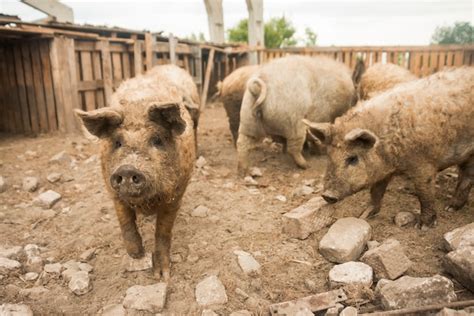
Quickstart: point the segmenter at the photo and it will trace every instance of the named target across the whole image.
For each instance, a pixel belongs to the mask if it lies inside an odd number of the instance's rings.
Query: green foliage
[[[472,44],[473,42],[474,27],[468,22],[455,22],[453,26],[438,26],[432,36],[432,44]]]
[[[311,28],[307,27],[305,29],[305,45],[308,47],[312,46],[316,46],[317,42],[317,35]]]
[[[243,43],[247,43],[248,41],[248,19],[244,19],[239,21],[237,25],[235,27],[228,30],[228,37],[230,42]]]
[[[193,41],[202,42],[206,42],[206,39],[204,33],[200,32],[199,34],[192,33],[192,34],[185,38]]]

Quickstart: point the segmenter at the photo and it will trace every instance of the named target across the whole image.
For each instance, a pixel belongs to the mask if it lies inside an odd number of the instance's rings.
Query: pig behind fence
[[[324,181],[324,190],[323,196],[329,203],[334,203],[363,189],[370,188],[371,202],[361,217],[367,217],[379,212],[386,187],[393,176],[402,175],[412,181],[421,207],[421,214],[418,220],[421,228],[427,228],[435,223],[437,210],[435,181],[437,172],[454,165],[459,166],[459,175],[456,190],[447,207],[450,211],[460,209],[466,204],[474,179],[474,67],[464,67],[437,73],[429,77],[398,85],[394,88],[358,105],[331,124],[305,121],[312,135],[327,145],[328,165]]]
[[[307,163],[302,154],[302,150],[306,139],[306,128],[300,119],[306,118],[318,122],[331,122],[338,116],[342,114],[354,103],[355,95],[350,71],[346,66],[331,59],[323,57],[290,56],[274,60],[260,68],[254,76],[248,81],[242,104],[238,139],[237,143],[239,172],[245,173],[249,166],[249,153],[264,136],[274,136],[285,139],[288,152],[300,168],[307,168]]]
[[[77,114],[88,131],[99,138],[101,143],[101,164],[104,181],[114,203],[127,253],[134,258],[143,257],[144,253],[141,236],[136,225],[136,214],[140,212],[146,215],[156,214],[155,249],[153,257],[155,276],[162,276],[166,281],[170,277],[170,263],[169,256],[172,227],[193,169],[195,157],[195,130],[199,113],[197,90],[189,74],[176,66],[168,65],[155,67],[147,73],[125,81],[112,96],[109,106],[93,111],[86,112],[77,110]]]

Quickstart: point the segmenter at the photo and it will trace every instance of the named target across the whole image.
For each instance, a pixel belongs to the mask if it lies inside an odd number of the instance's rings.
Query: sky
[[[430,43],[431,36],[436,26],[451,25],[456,21],[468,21],[474,24],[474,0],[311,0],[264,0],[264,20],[285,15],[291,21],[297,30],[297,37],[303,39],[306,26],[312,28],[318,35],[318,45],[323,46],[337,45],[341,46],[368,45],[425,45]],[[184,37],[202,32],[209,39],[207,16],[203,0],[136,0],[132,1],[110,0],[91,1],[87,0],[63,0],[62,2],[74,9],[75,23],[115,26],[139,30],[162,31],[164,35],[172,33],[179,37]],[[46,17],[42,13],[16,0],[0,0],[0,13],[18,15],[24,20],[29,21]],[[246,0],[223,0],[225,30],[235,25],[240,20],[247,17]]]

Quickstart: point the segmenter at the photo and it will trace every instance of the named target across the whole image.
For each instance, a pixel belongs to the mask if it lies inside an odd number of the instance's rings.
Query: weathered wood
[[[210,79],[213,67],[215,50],[211,49],[208,56],[207,63],[206,73],[205,74],[203,88],[201,96],[201,100],[200,109],[204,109],[205,108],[205,104],[207,100],[207,96],[209,87]]]
[[[411,315],[426,314],[429,312],[433,312],[441,310],[444,308],[458,308],[469,307],[474,305],[474,300],[469,300],[465,301],[460,301],[447,303],[427,305],[428,306],[413,307],[395,310],[385,311],[376,311],[367,313],[365,312],[360,313],[359,315],[375,315],[379,316],[392,315]]]
[[[0,51],[0,83],[3,89],[2,93],[4,105],[2,113],[4,125],[7,132],[15,132],[14,119],[14,115],[12,109],[13,103],[12,105],[11,95],[10,91],[8,74],[7,55],[7,47],[2,47]]]
[[[62,85],[62,92],[64,100],[64,117],[67,132],[72,132],[77,130],[76,120],[74,114],[74,109],[79,108],[77,85],[77,74],[75,53],[74,46],[74,39],[68,38],[61,38],[60,50],[58,53],[59,56]]]
[[[145,32],[145,53],[146,69],[147,71],[151,69],[153,66],[154,57],[153,55],[155,54],[153,50],[154,41],[151,33],[147,32],[146,34]]]
[[[43,83],[42,76],[42,70],[40,58],[39,53],[39,47],[37,41],[32,41],[29,46],[31,56],[32,64],[33,75],[35,96],[36,96],[36,103],[38,112],[40,131],[43,132],[48,132],[49,128],[48,121],[46,104],[45,100]]]
[[[130,59],[130,55],[127,53],[123,53],[121,54],[122,60],[122,65],[123,75],[123,79],[129,79],[131,76],[131,70]]]
[[[177,41],[174,37],[173,34],[170,34],[169,37],[169,49],[170,63],[172,64],[176,64],[176,47]]]
[[[136,40],[134,44],[134,74],[135,76],[142,73],[143,71],[142,67],[143,67],[142,53],[141,42],[138,40]]]
[[[105,106],[104,94],[103,87],[104,86],[102,78],[103,78],[102,73],[100,54],[101,53],[97,51],[92,53],[93,70],[94,74],[94,79],[98,86],[95,90],[96,102],[96,108],[101,108]],[[79,85],[78,88],[79,90]]]
[[[56,110],[56,106],[55,102],[53,85],[52,81],[51,66],[49,54],[49,42],[42,40],[39,44],[42,68],[45,97],[47,112],[49,127],[50,131],[56,131],[58,128]]]
[[[463,51],[456,51],[454,55],[454,65],[455,67],[459,67],[463,65]]]
[[[21,110],[19,104],[18,89],[16,85],[16,78],[15,72],[13,52],[12,47],[7,47],[6,51],[6,55],[7,75],[7,79],[8,91],[10,102],[10,108],[12,113],[13,123],[14,124],[13,128],[13,132],[20,133],[24,132],[22,119],[21,114]]]
[[[195,72],[193,78],[193,79],[199,90],[200,91],[202,91],[202,52],[199,46],[193,46],[193,56],[194,68]]]
[[[104,81],[101,79],[97,79],[99,80],[95,80],[83,81],[79,82],[77,86],[78,91],[82,92],[83,90],[84,92],[89,91],[89,93],[92,89],[92,91],[103,88],[104,86]]]
[[[92,59],[91,52],[80,52],[81,59],[82,75],[82,81],[78,81],[78,91],[81,91],[79,83],[83,82],[91,81],[94,79],[93,74],[92,63]],[[95,109],[96,107],[95,99],[95,95],[94,91],[84,91],[85,110],[90,111]]]
[[[122,71],[121,58],[119,53],[112,53],[112,60],[113,78],[114,82],[118,82],[117,81],[121,82],[123,79]]]
[[[50,43],[49,52],[50,56],[52,76],[54,91],[55,98],[58,127],[61,132],[67,132],[67,125],[65,117],[64,108],[66,107],[65,103],[65,99],[63,96],[64,90],[64,86],[68,85],[68,82],[63,82],[68,78],[62,78],[63,72],[61,69],[62,64],[60,55],[63,51],[63,38],[54,38]]]
[[[6,73],[4,63],[5,63],[4,52],[5,47],[0,45],[0,113],[3,115],[0,115],[0,131],[7,132],[8,130],[8,123],[7,125],[8,119],[7,111],[8,109],[8,102],[6,96],[6,87],[4,81],[4,77]]]
[[[16,85],[18,90],[19,100],[22,115],[23,125],[24,132],[27,134],[31,134],[31,126],[28,107],[28,102],[26,88],[24,73],[21,54],[21,49],[19,45],[15,45],[13,48],[16,78]]]

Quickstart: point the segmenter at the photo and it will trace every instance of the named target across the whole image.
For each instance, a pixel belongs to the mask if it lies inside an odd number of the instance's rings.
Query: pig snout
[[[322,196],[325,201],[331,204],[333,204],[339,201],[339,199],[333,192],[329,191],[326,191],[322,193]]]
[[[110,182],[113,189],[117,192],[122,195],[128,196],[132,196],[136,197],[142,194],[146,186],[146,178],[144,174],[134,167],[130,165],[123,165],[116,170],[110,177]]]

